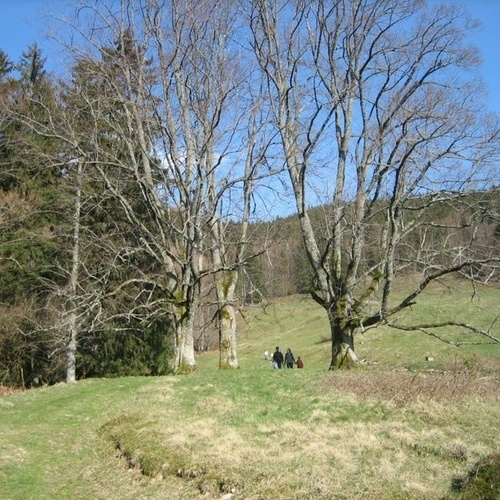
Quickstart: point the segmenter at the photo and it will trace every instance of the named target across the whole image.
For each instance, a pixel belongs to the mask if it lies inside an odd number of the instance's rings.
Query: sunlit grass
[[[239,370],[218,372],[216,351],[198,355],[198,371],[188,376],[80,381],[72,386],[64,384],[0,397],[0,495],[2,499],[138,499],[217,499],[230,492],[238,499],[305,498],[324,499],[431,499],[456,498],[450,489],[458,477],[463,479],[476,461],[492,453],[500,453],[498,426],[500,419],[500,346],[464,346],[458,349],[419,332],[411,333],[377,328],[357,338],[358,356],[372,363],[348,372],[327,372],[330,350],[327,321],[320,307],[306,297],[297,297],[263,307],[255,306],[245,311],[239,334]],[[304,370],[273,370],[263,358],[264,349],[272,352],[277,345],[305,358]],[[437,304],[444,308],[444,299],[432,298],[413,309],[417,321]],[[481,290],[482,298],[492,308],[497,296]],[[485,325],[497,313],[484,309]],[[434,356],[434,362],[425,361],[426,356]],[[466,313],[476,314],[476,307]]]
[[[370,371],[328,373],[311,370],[280,371],[253,369],[228,372],[202,371],[186,377],[140,378],[88,381],[1,398],[0,426],[4,437],[0,457],[0,485],[4,498],[202,498],[218,498],[225,492],[235,491],[237,498],[385,498],[441,498],[449,492],[453,478],[462,477],[479,458],[500,449],[497,424],[500,416],[498,378],[490,378],[487,392],[476,391],[487,380],[471,374],[422,375],[414,382],[410,373],[403,381],[399,372],[374,372],[370,388]]]
[[[330,331],[325,311],[308,296],[297,296],[263,305],[255,305],[244,310],[239,318],[238,355],[241,368],[252,368],[269,369],[271,364],[263,362],[263,354],[266,349],[271,355],[277,345],[283,350],[290,347],[295,356],[303,357],[306,368],[327,369],[331,358]],[[356,335],[355,340],[356,351],[360,360],[386,367],[423,365],[439,367],[448,366],[476,354],[482,357],[500,358],[500,345],[488,343],[489,339],[478,334],[465,333],[457,328],[437,329],[433,332],[452,342],[464,341],[478,343],[459,347],[441,341],[420,331],[408,332],[382,326]],[[397,321],[403,324],[429,323],[434,320],[454,319],[478,326],[487,330],[494,324],[492,332],[499,338],[500,322],[493,324],[500,313],[500,287],[472,287],[466,283],[449,280],[434,285],[417,299],[417,304],[406,310]],[[200,369],[216,369],[218,360],[217,355],[204,353],[197,358]],[[434,358],[432,364],[426,363],[426,358]],[[403,295],[395,294],[394,303]]]

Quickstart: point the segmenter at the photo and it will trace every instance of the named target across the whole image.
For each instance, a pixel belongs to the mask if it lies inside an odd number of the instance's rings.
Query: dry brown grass
[[[345,392],[364,398],[372,398],[388,402],[398,407],[405,407],[421,402],[437,402],[444,403],[493,398],[500,398],[500,375],[491,369],[490,365],[481,365],[477,362],[455,367],[449,370],[431,370],[415,373],[405,370],[383,371],[378,370],[345,372],[341,372],[325,375],[320,382],[326,389]]]
[[[199,386],[191,384],[192,379],[176,379],[177,392],[172,392],[170,378],[141,390],[140,399],[152,401],[146,394],[153,390],[155,404],[149,408],[148,417],[137,415],[136,419],[111,422],[107,429],[119,440],[121,463],[140,476],[147,477],[148,488],[175,491],[178,498],[186,500],[200,498],[217,499],[224,494],[235,492],[238,499],[290,498],[391,500],[395,499],[436,500],[446,495],[454,477],[462,477],[478,459],[496,449],[495,439],[489,430],[499,395],[498,380],[496,374],[459,368],[454,371],[415,374],[397,371],[359,370],[302,377],[307,372],[277,379],[277,373],[259,374],[262,383],[272,384],[271,399],[257,399],[258,404],[249,410],[248,399],[257,388],[256,381],[225,377],[225,383],[217,388],[201,377]],[[285,401],[298,397],[302,402],[302,411],[292,415]],[[178,404],[194,393],[198,396],[181,411]],[[471,435],[471,422],[484,422],[484,432],[475,429]],[[284,404],[283,410],[273,411],[276,400]],[[216,389],[217,396],[209,392]]]
[[[0,397],[24,391],[22,389],[18,389],[10,387],[5,387],[7,386],[0,385]]]

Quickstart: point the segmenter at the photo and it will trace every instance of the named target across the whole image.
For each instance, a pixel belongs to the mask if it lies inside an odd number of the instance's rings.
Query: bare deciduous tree
[[[382,324],[408,329],[398,318],[434,281],[457,272],[474,281],[491,279],[499,259],[497,249],[477,243],[486,219],[499,221],[490,208],[498,179],[492,167],[499,157],[499,119],[480,113],[480,88],[466,72],[479,61],[476,52],[465,45],[464,36],[470,26],[464,13],[456,7],[431,7],[422,0],[251,0],[240,2],[216,0],[130,0],[93,2],[82,0],[66,28],[63,44],[72,58],[73,78],[49,106],[37,101],[42,113],[22,120],[40,136],[54,140],[55,165],[72,158],[102,184],[99,203],[112,198],[117,234],[92,241],[105,255],[106,269],[83,267],[80,257],[73,258],[74,280],[79,270],[89,274],[88,290],[71,282],[67,313],[74,330],[70,336],[67,379],[74,379],[74,339],[78,337],[75,313],[84,303],[93,326],[115,319],[147,326],[156,318],[170,315],[174,329],[174,370],[179,373],[195,370],[193,329],[201,303],[201,286],[213,282],[219,311],[220,368],[237,367],[235,324],[235,288],[241,266],[248,262],[250,209],[259,181],[284,169],[289,177],[267,182],[270,190],[285,183],[293,195],[306,251],[316,283],[312,295],[328,314],[332,339],[331,368],[355,362],[354,333]],[[428,331],[446,324],[478,332],[497,342],[491,331],[449,320],[410,326]],[[414,277],[416,284],[403,298],[394,299],[394,281],[401,275]],[[103,305],[117,298],[127,302],[125,310],[106,310]],[[310,208],[324,206],[322,221],[314,220]],[[448,217],[436,217],[436,212],[449,210]],[[74,224],[75,245],[81,228]],[[76,295],[86,293],[85,302]]]
[[[181,0],[168,2],[138,1],[103,4],[80,2],[77,16],[67,23],[71,33],[81,38],[65,44],[74,56],[77,66],[87,77],[76,80],[69,91],[86,115],[86,126],[80,119],[76,141],[68,132],[66,139],[74,154],[97,172],[135,230],[138,244],[124,258],[133,260],[133,255],[147,255],[154,263],[149,271],[139,270],[137,277],[120,284],[121,289],[140,286],[156,300],[149,302],[147,314],[171,314],[175,333],[173,369],[177,372],[189,372],[195,368],[193,328],[200,305],[201,280],[214,276],[222,318],[232,309],[238,267],[244,257],[242,251],[235,255],[225,249],[222,215],[237,212],[226,206],[235,203],[230,192],[238,185],[245,194],[237,199],[248,206],[253,182],[247,176],[254,175],[255,166],[245,162],[247,142],[245,99],[238,101],[234,96],[245,81],[232,38],[234,20],[232,3],[211,0],[194,3]],[[234,325],[232,320],[228,337],[232,361],[227,366],[237,366]],[[230,273],[231,286],[220,286]],[[248,220],[249,212],[246,207],[240,214]],[[227,323],[220,321],[222,332]]]
[[[280,139],[309,260],[317,281],[313,296],[328,314],[332,339],[331,369],[358,361],[354,352],[354,332],[389,322],[411,305],[430,283],[449,274],[469,270],[470,279],[480,279],[477,268],[499,262],[494,250],[478,255],[474,247],[475,237],[462,238],[460,252],[449,238],[442,247],[427,244],[424,228],[433,225],[432,210],[448,204],[459,212],[462,201],[471,200],[466,194],[492,188],[497,179],[488,168],[499,158],[499,120],[481,114],[479,88],[465,72],[479,62],[476,52],[465,45],[464,38],[470,24],[463,11],[453,6],[435,8],[420,0],[393,0],[288,1],[252,0],[249,14],[253,51],[267,80],[268,101]],[[409,269],[420,274],[416,286],[402,299],[393,299],[394,280]],[[308,213],[311,205],[326,203],[329,208],[320,227],[314,226]],[[477,212],[469,212],[468,224],[453,224],[454,233],[478,224]],[[366,244],[376,234],[379,242],[367,258]]]

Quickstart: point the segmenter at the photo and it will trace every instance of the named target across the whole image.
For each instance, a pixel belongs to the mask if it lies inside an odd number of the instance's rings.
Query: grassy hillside
[[[263,360],[263,353],[267,349],[271,354],[278,345],[283,351],[290,346],[295,356],[301,355],[308,368],[328,369],[331,349],[329,327],[325,311],[308,296],[293,296],[263,305],[253,306],[241,312],[239,330],[239,360],[242,368],[270,367]],[[465,334],[454,327],[435,332],[450,342],[468,342],[468,344],[456,347],[419,331],[407,332],[380,326],[356,337],[356,351],[359,359],[386,368],[400,367],[413,368],[444,368],[475,355],[486,358],[500,359],[500,345],[487,343],[489,339],[477,334]],[[449,280],[432,286],[419,298],[417,304],[406,311],[399,321],[404,324],[429,323],[438,319],[442,320],[451,319],[475,325],[487,330],[493,325],[492,333],[500,338],[500,325],[494,321],[500,313],[500,287],[473,287],[463,282]],[[217,366],[212,353],[198,357],[199,369],[209,369]],[[409,280],[398,289],[401,297],[405,287],[413,289],[414,283]],[[426,356],[435,359],[432,363],[425,362]],[[397,302],[398,294],[392,299]]]
[[[358,337],[358,355],[371,363],[360,369],[342,373],[326,371],[329,360],[328,328],[322,309],[305,297],[297,297],[244,311],[239,337],[241,370],[217,372],[217,353],[211,352],[198,356],[198,373],[181,377],[106,379],[85,380],[70,386],[63,384],[0,397],[0,498],[5,499],[167,499],[216,499],[231,493],[235,499],[425,499],[460,498],[458,487],[479,460],[500,451],[500,345],[469,345],[456,348],[425,335],[377,329]],[[470,303],[470,290],[462,289],[460,298],[437,288],[406,321],[451,310],[458,316],[473,316],[488,326],[499,311],[498,293],[482,290]],[[265,348],[271,352],[276,346],[289,347],[306,362],[303,370],[274,370],[262,359]],[[425,356],[433,356],[434,362],[425,362]]]

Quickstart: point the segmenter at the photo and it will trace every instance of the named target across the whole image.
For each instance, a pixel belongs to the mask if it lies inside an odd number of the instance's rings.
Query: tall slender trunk
[[[77,295],[78,279],[80,259],[79,251],[80,245],[80,228],[81,202],[82,162],[78,160],[77,164],[76,181],[75,204],[73,216],[73,235],[72,264],[69,285],[69,294],[67,320],[67,325],[69,333],[69,340],[66,347],[66,356],[67,360],[66,369],[66,383],[72,383],[76,381],[76,356],[78,336]]]
[[[66,383],[72,383],[76,381],[76,362],[77,340],[76,314],[70,312],[69,327],[69,341],[66,348],[66,357],[67,361],[66,366]]]

